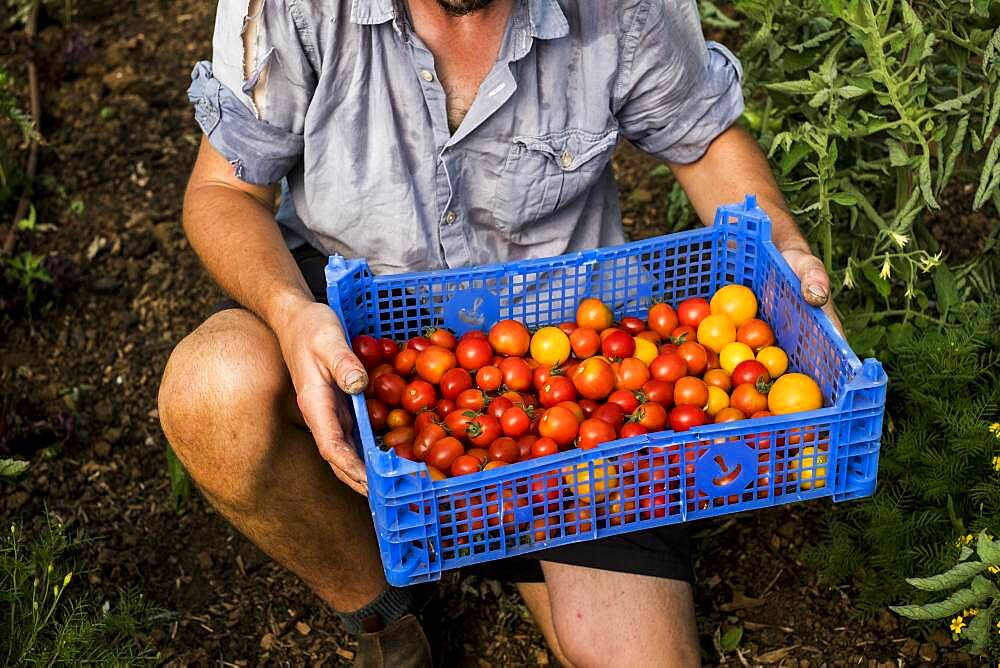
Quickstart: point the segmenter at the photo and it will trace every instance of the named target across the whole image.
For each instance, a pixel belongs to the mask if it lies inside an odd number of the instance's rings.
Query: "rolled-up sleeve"
[[[192,72],[188,95],[194,109],[195,119],[211,144],[234,166],[236,176],[249,183],[265,185],[278,182],[300,163],[303,155],[305,118],[315,87],[314,51],[303,40],[303,31],[293,2],[276,0],[263,2],[255,15],[247,16],[248,0],[220,0],[218,7],[213,44],[213,60],[198,62]],[[243,33],[253,30],[246,41]]]
[[[690,163],[700,158],[714,139],[734,123],[745,109],[741,87],[742,68],[737,58],[724,46],[704,40],[695,0],[649,0],[644,12],[640,12],[635,33],[627,42],[623,58],[623,77],[619,83],[617,116],[623,135],[644,151],[669,162]]]

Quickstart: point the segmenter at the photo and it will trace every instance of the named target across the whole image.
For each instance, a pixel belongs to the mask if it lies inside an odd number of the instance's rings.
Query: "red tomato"
[[[419,461],[423,461],[429,452],[436,443],[449,435],[441,424],[431,424],[420,430],[413,442],[413,455]]]
[[[437,395],[434,386],[425,380],[417,379],[409,383],[404,390],[401,400],[402,407],[412,413],[416,414],[426,409],[430,409],[437,402]]]
[[[673,308],[668,304],[664,303],[660,303],[652,306],[649,310],[647,317],[650,331],[651,330],[663,338],[669,337],[672,331],[677,327],[679,323],[677,315]]]
[[[577,445],[580,449],[592,449],[603,443],[615,440],[617,437],[616,429],[605,421],[600,419],[591,418],[584,421],[579,427],[579,437]]]
[[[400,351],[399,345],[392,338],[381,338],[378,341],[382,351],[382,360],[387,363],[392,364]]]
[[[733,390],[730,401],[731,406],[738,409],[745,415],[752,415],[760,411],[768,410],[768,397],[757,390],[753,384],[746,383],[738,386]]]
[[[638,408],[640,402],[634,391],[622,389],[612,392],[607,399],[607,403],[618,405],[622,410],[624,414],[630,414]]]
[[[518,461],[523,461],[532,458],[532,446],[539,437],[533,434],[526,434],[518,439],[517,443],[519,451]]]
[[[393,364],[395,371],[404,378],[409,376],[414,371],[416,360],[419,354],[417,351],[410,349],[403,349],[394,359]]]
[[[673,404],[674,383],[662,380],[653,379],[646,382],[642,387],[641,391],[647,401],[657,403],[669,409]]]
[[[661,355],[676,354],[678,346],[672,342],[667,342],[660,345],[658,350],[658,354]]]
[[[639,338],[647,340],[653,343],[658,346],[661,342],[661,338],[659,334],[651,330],[644,330],[636,335],[636,338]]]
[[[718,424],[742,420],[746,417],[739,409],[732,407],[727,407],[720,410],[714,417],[714,423]]]
[[[432,344],[440,346],[449,350],[455,350],[457,342],[455,335],[449,330],[442,328],[435,328],[426,330],[425,335]]]
[[[420,336],[411,338],[408,342],[406,346],[408,349],[412,349],[419,353],[425,350],[433,344],[426,337]]]
[[[646,329],[646,323],[642,320],[636,317],[624,317],[621,322],[622,328],[632,336],[638,335],[638,334]]]
[[[539,434],[543,437],[550,438],[561,446],[569,446],[576,437],[580,423],[575,415],[568,408],[561,406],[555,406],[546,410],[539,423]]]
[[[571,379],[579,395],[585,398],[596,400],[601,400],[608,396],[614,388],[615,378],[614,371],[608,363],[600,358],[592,357],[581,362],[576,368]]]
[[[583,359],[595,355],[601,347],[601,340],[598,332],[593,329],[586,327],[579,327],[569,335],[571,347],[574,353],[578,358]]]
[[[667,422],[667,412],[665,408],[658,403],[647,402],[635,410],[630,417],[630,421],[636,422],[652,432],[663,430],[666,426]]]
[[[399,427],[388,432],[383,436],[383,443],[388,447],[393,447],[402,443],[411,443],[414,441],[415,433],[414,427],[408,426]]]
[[[553,369],[552,365],[546,364],[541,364],[533,370],[532,382],[533,386],[537,391],[546,384],[553,374]],[[561,368],[560,371],[557,375],[561,375]]]
[[[531,418],[523,408],[518,406],[514,406],[506,410],[502,415],[500,419],[502,430],[507,437],[518,438],[525,435],[530,431],[531,425]]]
[[[707,363],[706,364],[706,371],[711,370],[720,369],[721,367],[720,361],[718,353],[715,352],[710,349],[706,348]]]
[[[473,473],[480,471],[482,464],[476,457],[466,454],[457,457],[451,464],[449,471],[452,476],[456,477]]]
[[[650,373],[653,379],[671,382],[675,382],[688,374],[688,369],[686,361],[678,353],[668,353],[657,356],[650,365]]]
[[[427,410],[422,412],[421,412],[413,419],[412,424],[416,433],[419,433],[422,429],[431,424],[435,424],[440,422],[439,416],[437,415],[435,411]]]
[[[472,388],[473,383],[472,378],[468,371],[458,367],[447,370],[442,376],[439,383],[440,393],[444,398],[454,400],[465,390]]]
[[[532,442],[530,446],[531,452],[531,458],[536,458],[554,454],[559,452],[559,446],[553,439],[546,437],[541,437]]]
[[[463,338],[457,345],[455,352],[458,364],[463,368],[470,371],[475,371],[490,364],[493,357],[493,351],[488,341],[484,338]]]
[[[623,439],[646,434],[650,431],[641,424],[633,422],[627,422],[622,425],[619,430],[619,437]]]
[[[733,371],[731,377],[732,386],[737,386],[748,383],[758,387],[771,381],[770,375],[766,367],[760,362],[756,360],[745,360],[737,365]]]
[[[618,359],[631,358],[635,351],[635,342],[632,335],[624,331],[614,331],[603,340],[601,346],[602,352],[605,357],[612,359]]]
[[[610,327],[613,321],[613,315],[610,309],[602,302],[598,299],[594,298],[586,298],[579,303],[576,313],[576,324],[582,328],[590,328],[598,332]]]
[[[737,330],[736,340],[746,344],[755,352],[765,347],[772,346],[776,343],[773,332],[769,326],[762,320],[753,318],[742,323]]]
[[[490,399],[485,412],[497,419],[500,420],[503,414],[513,406],[512,401],[506,397],[502,396]]]
[[[696,329],[700,322],[711,313],[710,305],[708,301],[703,298],[689,298],[680,303],[677,310],[678,321],[682,325],[688,326]]]
[[[371,370],[382,362],[383,355],[381,345],[378,340],[371,336],[366,334],[362,334],[354,338],[352,342],[352,349],[355,355],[366,369]]]
[[[524,358],[517,357],[508,357],[500,363],[499,368],[503,376],[503,382],[509,389],[517,391],[524,391],[529,390],[532,386],[533,371]]]
[[[377,433],[385,429],[387,425],[389,412],[389,408],[384,402],[377,399],[370,399],[366,401],[369,420],[373,431]],[[401,427],[406,425],[397,425]]]
[[[413,453],[412,444],[405,443],[394,446],[392,449],[396,454],[398,456],[413,461],[417,461]]]
[[[677,354],[686,362],[688,374],[692,376],[700,376],[707,369],[707,355],[706,350],[702,345],[692,341],[679,344]]]
[[[489,446],[488,453],[488,461],[501,461],[509,464],[516,463],[520,458],[520,450],[517,443],[513,438],[507,437],[500,437]]]
[[[507,356],[523,356],[528,352],[530,343],[530,333],[522,323],[510,319],[497,322],[490,330],[488,336],[489,343],[497,353]]]
[[[584,418],[591,417],[599,406],[599,405],[596,401],[589,399],[581,399],[576,402],[580,407],[584,414]]]
[[[414,423],[414,419],[412,415],[404,409],[400,408],[396,408],[389,410],[386,421],[386,425],[389,429],[393,429],[397,427],[411,425]]]
[[[450,412],[454,411],[457,407],[454,401],[449,399],[439,399],[435,406],[434,412],[442,419],[447,416]]]
[[[630,357],[617,362],[612,365],[616,380],[615,385],[616,389],[622,389],[634,391],[639,390],[642,386],[650,377],[650,373],[648,367],[638,358]]]
[[[701,408],[691,405],[681,405],[672,409],[669,415],[669,420],[671,429],[678,432],[687,430],[693,427],[708,424],[710,420],[706,413]]]
[[[444,421],[444,426],[449,433],[457,438],[465,439],[468,427],[472,420],[476,418],[479,414],[474,411],[468,410],[456,410],[448,414]]]
[[[621,428],[625,418],[625,413],[619,404],[609,403],[602,405],[596,410],[595,410],[591,419],[596,419],[601,420],[607,423],[613,428],[617,430]]]
[[[559,324],[558,328],[568,335],[572,333],[577,328],[577,324],[574,322],[567,321]]]
[[[475,389],[467,389],[462,392],[456,397],[455,402],[458,409],[480,411],[484,408],[488,399],[487,395],[483,391]]]
[[[509,390],[500,395],[500,396],[510,401],[512,405],[525,407],[529,405],[529,403],[525,395],[513,390]]]
[[[675,405],[679,406],[684,405],[691,405],[703,408],[708,402],[708,386],[702,379],[691,376],[687,376],[680,379],[675,383],[673,399]]]
[[[471,420],[466,428],[466,435],[470,443],[478,447],[487,447],[495,440],[501,436],[502,432],[501,426],[499,420],[490,415],[480,415]]]
[[[704,375],[704,381],[710,386],[716,386],[728,393],[732,386],[731,376],[726,370],[719,368],[707,370]]]
[[[689,341],[696,341],[696,331],[693,327],[687,326],[679,326],[672,331],[671,338],[675,344],[680,344]]]
[[[564,401],[574,401],[577,397],[577,392],[572,382],[564,376],[551,376],[545,385],[539,389],[539,400],[542,406],[547,408],[558,404]]]
[[[432,345],[419,354],[416,361],[416,370],[418,375],[429,382],[436,384],[440,383],[442,378],[446,372],[456,367],[457,363],[455,356],[450,350],[436,345]]]
[[[495,391],[500,388],[503,382],[503,373],[495,366],[484,366],[477,371],[476,376],[476,385],[484,391],[491,392]]]
[[[564,401],[556,405],[568,409],[575,417],[578,423],[582,422],[586,417],[583,410],[577,402],[571,401]]]
[[[488,452],[486,449],[478,447],[469,448],[466,452],[466,454],[474,457],[479,461],[481,465],[485,465],[488,460]]]

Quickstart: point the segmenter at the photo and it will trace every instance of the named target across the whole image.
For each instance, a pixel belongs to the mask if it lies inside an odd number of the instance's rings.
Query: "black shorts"
[[[514,557],[465,568],[465,572],[509,582],[544,582],[540,560],[612,571],[694,582],[688,530],[682,524],[663,527],[636,532],[534,552],[529,555]],[[326,302],[325,268],[327,257],[307,244],[291,252],[316,300]],[[228,299],[217,304],[211,309],[210,314],[233,308],[242,308],[238,302]]]

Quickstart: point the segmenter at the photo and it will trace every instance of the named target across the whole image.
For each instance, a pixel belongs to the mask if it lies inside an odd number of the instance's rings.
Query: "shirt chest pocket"
[[[608,164],[618,139],[618,129],[614,128],[600,133],[572,129],[536,136],[516,135],[499,178],[494,208],[495,225],[507,241],[520,245],[541,244],[571,235],[574,221],[551,215],[583,195],[597,183]]]

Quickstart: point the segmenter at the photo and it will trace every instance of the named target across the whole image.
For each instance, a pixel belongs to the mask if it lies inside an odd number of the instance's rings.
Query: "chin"
[[[437,0],[438,4],[448,13],[454,16],[463,16],[483,9],[493,3],[493,0]]]

